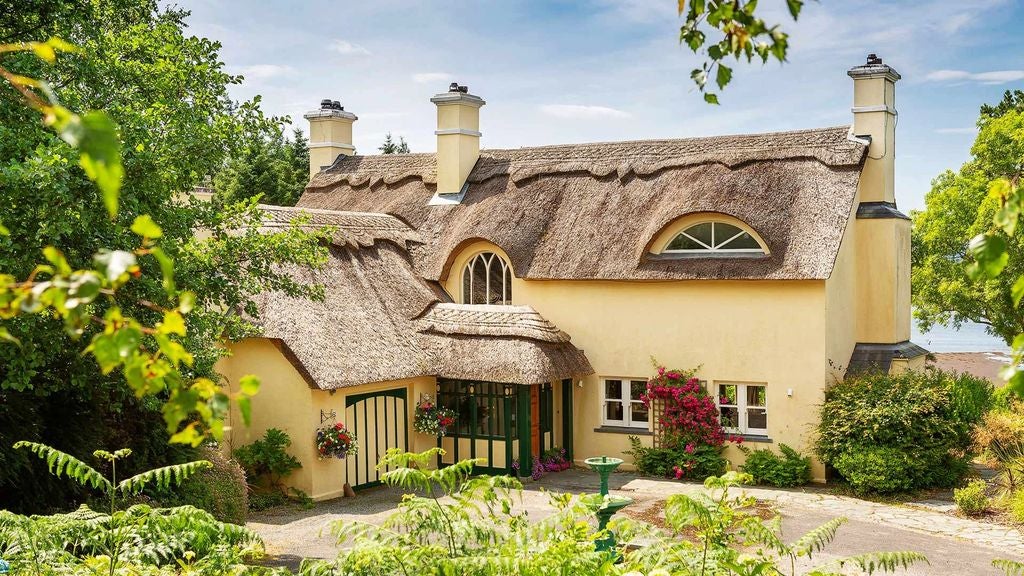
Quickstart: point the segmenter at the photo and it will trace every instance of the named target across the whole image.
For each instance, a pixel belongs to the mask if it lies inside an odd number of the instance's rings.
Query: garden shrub
[[[202,471],[182,483],[178,489],[165,494],[156,495],[157,501],[166,506],[175,506],[190,505],[208,512],[221,522],[244,525],[249,505],[249,499],[245,473],[239,463],[227,456],[217,446],[206,446],[200,449],[200,456],[214,465],[212,469]]]
[[[914,459],[906,453],[896,448],[881,446],[866,446],[860,449],[843,452],[831,463],[835,468],[850,484],[854,491],[861,494],[874,492],[882,494],[904,492],[914,487]]]
[[[728,437],[719,420],[719,414],[714,399],[693,375],[693,370],[668,370],[663,367],[658,367],[656,376],[648,381],[646,394],[641,395],[641,399],[651,412],[663,437],[662,447],[652,448],[643,446],[638,437],[630,436],[631,449],[625,453],[633,456],[635,466],[640,473],[645,475],[683,479],[702,479],[723,474],[729,465],[722,454]],[[655,413],[655,407],[662,407],[661,413]]]
[[[1018,523],[1024,524],[1024,489],[1019,489],[1008,496],[1008,510],[1012,519]]]
[[[828,388],[822,409],[816,450],[824,462],[831,465],[859,492],[889,493],[927,487],[956,485],[968,468],[974,426],[981,420],[990,401],[991,384],[986,380],[967,375],[929,369],[898,374],[867,373],[849,377]]]
[[[685,445],[672,448],[653,448],[643,446],[639,437],[630,435],[629,440],[632,448],[624,453],[632,455],[637,471],[643,475],[650,476],[700,480],[725,473],[728,467],[728,460],[722,455],[723,447]]]
[[[744,472],[751,475],[757,484],[766,484],[778,487],[793,487],[809,483],[812,477],[810,457],[801,454],[786,444],[779,444],[780,455],[768,449],[749,450],[745,447],[740,447],[746,456],[745,462],[741,468]]]
[[[249,499],[250,508],[258,510],[277,505],[287,500],[289,492],[283,484],[283,479],[302,466],[299,460],[286,451],[292,442],[288,434],[280,429],[270,428],[265,433],[263,438],[234,450],[233,454],[245,471],[252,493]]]
[[[967,515],[979,515],[989,510],[990,502],[986,494],[987,484],[984,480],[979,479],[975,479],[962,488],[958,488],[954,490],[954,501],[961,512]]]
[[[1013,491],[1024,485],[1024,400],[1010,399],[1004,408],[1001,404],[985,414],[982,422],[974,430],[975,448],[983,457],[1000,470],[1000,481],[1008,490]]]

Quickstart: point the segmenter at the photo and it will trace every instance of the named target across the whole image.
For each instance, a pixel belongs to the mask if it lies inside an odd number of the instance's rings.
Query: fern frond
[[[1003,570],[1006,576],[1024,576],[1024,562],[1020,562],[1004,559],[995,559],[992,563],[993,566],[1001,570]]]
[[[189,477],[202,470],[213,468],[212,462],[204,460],[190,462],[153,469],[136,475],[122,481],[117,486],[117,490],[124,494],[131,494],[140,492],[148,483],[155,482],[158,487],[167,488],[173,484],[177,485]]]
[[[847,519],[843,517],[835,518],[816,528],[808,532],[794,542],[791,548],[793,554],[797,556],[804,556],[811,557],[813,553],[821,550],[835,538],[836,533],[840,526],[847,522]]]
[[[868,575],[881,571],[888,572],[894,572],[901,569],[905,569],[918,562],[928,563],[927,558],[921,553],[905,551],[897,551],[893,552],[883,552],[867,553],[836,560],[832,562],[841,568],[852,564]]]
[[[48,470],[58,478],[64,475],[76,481],[85,486],[90,486],[96,489],[101,489],[108,493],[112,488],[111,483],[100,473],[75,457],[44,444],[25,441],[18,441],[12,447],[16,449],[26,448],[47,462]]]

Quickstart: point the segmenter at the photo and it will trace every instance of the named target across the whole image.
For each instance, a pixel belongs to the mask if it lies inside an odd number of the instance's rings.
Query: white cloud
[[[630,113],[613,108],[604,106],[586,105],[554,104],[547,104],[540,107],[542,113],[554,117],[566,119],[586,119],[609,118],[622,119],[631,117]]]
[[[422,73],[416,73],[411,76],[414,82],[423,84],[430,83],[438,83],[449,82],[453,78],[451,74],[444,72],[426,72]]]
[[[367,56],[372,55],[370,51],[361,45],[349,42],[345,40],[335,39],[329,45],[329,49],[342,55],[357,56]]]
[[[258,64],[240,67],[238,70],[247,80],[262,80],[287,75],[294,72],[294,68],[286,65],[268,64]]]
[[[973,134],[977,133],[978,128],[974,127],[964,127],[962,128],[938,128],[934,130],[935,133],[942,134]]]
[[[991,85],[1007,83],[1024,79],[1024,70],[1006,70],[975,73],[962,70],[937,70],[927,74],[924,80],[938,82],[946,82],[955,81],[974,82]]]

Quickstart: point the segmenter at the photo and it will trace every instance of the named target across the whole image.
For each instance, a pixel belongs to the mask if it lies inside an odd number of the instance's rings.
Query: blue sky
[[[898,2],[870,0],[826,0],[808,3],[798,23],[787,21],[783,0],[762,0],[766,21],[783,23],[792,36],[789,63],[737,67],[734,81],[721,96],[722,106],[707,106],[693,88],[688,74],[701,60],[678,44],[679,20],[673,0],[513,1],[494,2],[451,0],[443,2],[378,0],[372,2],[192,0],[178,4],[191,11],[191,32],[223,42],[222,56],[229,69],[247,78],[232,94],[241,100],[260,93],[267,113],[291,116],[297,127],[307,128],[301,115],[329,96],[359,116],[353,142],[361,153],[374,153],[387,131],[405,137],[414,151],[433,151],[434,108],[428,99],[456,79],[489,103],[482,110],[483,146],[492,148],[576,142],[678,137],[798,129],[851,123],[852,82],[844,73],[874,51],[904,76],[897,88],[897,201],[902,210],[921,208],[931,179],[945,169],[957,167],[968,158],[978,106],[999,100],[1004,90],[1024,88],[1024,38],[1018,33],[1024,18],[1024,2],[1011,0],[933,0]]]

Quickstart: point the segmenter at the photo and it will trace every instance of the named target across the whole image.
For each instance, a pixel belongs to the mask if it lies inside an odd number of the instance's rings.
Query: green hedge
[[[967,470],[972,442],[972,428],[980,421],[990,402],[992,390],[989,381],[968,375],[929,369],[895,375],[870,373],[850,377],[828,388],[822,409],[816,449],[823,462],[833,466],[858,492],[893,493],[928,487],[946,487],[956,485]]]
[[[810,457],[801,454],[786,444],[779,444],[780,455],[768,449],[751,450],[744,446],[739,447],[747,455],[741,469],[752,476],[756,484],[765,484],[780,487],[792,487],[802,485],[810,482],[812,475]]]

